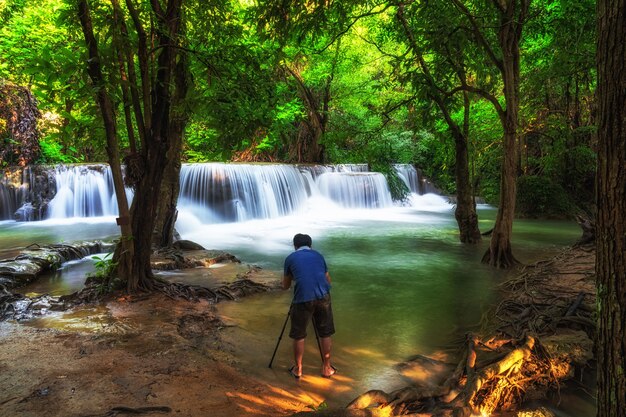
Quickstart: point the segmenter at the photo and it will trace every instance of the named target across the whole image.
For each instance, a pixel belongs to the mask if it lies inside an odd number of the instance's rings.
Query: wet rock
[[[173,245],[174,249],[185,250],[205,250],[205,248],[199,244],[189,240],[177,240]]]
[[[32,246],[27,249],[22,251],[17,257],[10,259],[0,260],[0,282],[6,289],[18,288],[27,284],[34,280],[44,271],[57,268],[63,263],[72,260],[80,259],[88,255],[104,251],[111,246],[100,241],[94,242],[86,242],[69,245]]]

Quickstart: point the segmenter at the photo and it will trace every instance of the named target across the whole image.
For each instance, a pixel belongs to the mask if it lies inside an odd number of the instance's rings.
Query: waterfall
[[[189,208],[202,220],[216,222],[243,221],[253,219],[262,219],[283,216],[293,212],[302,207],[309,195],[311,177],[303,176],[296,167],[289,165],[264,165],[208,163],[206,164],[183,164],[181,171],[181,182],[179,200],[179,206]]]
[[[35,183],[34,179],[35,175],[29,167],[22,169],[6,170],[0,180],[0,220],[16,219],[26,221],[38,220],[41,214],[28,200],[31,193],[31,184]]]
[[[407,186],[411,193],[421,195],[429,193],[438,194],[442,192],[423,176],[421,172],[416,169],[413,165],[407,164],[395,164],[394,167],[398,175]]]
[[[385,177],[379,173],[348,173],[348,174],[332,172],[323,174],[318,177],[318,184],[321,195],[326,197],[346,208],[378,208],[389,207],[393,205],[391,195]]]
[[[333,210],[333,207],[349,209],[380,209],[394,206],[385,177],[380,173],[368,172],[367,164],[319,165],[203,163],[201,164],[182,164],[180,182],[179,209],[192,214],[203,223],[224,223],[276,218],[298,213],[310,209],[312,200],[323,204],[325,210]],[[6,174],[0,180],[0,219],[37,220],[43,217],[52,219],[115,216],[118,212],[110,168],[106,165],[77,165],[39,169],[35,175],[28,168],[10,175]],[[425,181],[412,165],[395,165],[396,172],[415,196],[425,193]],[[127,190],[127,199],[132,200],[132,191]],[[38,185],[34,191],[32,185],[36,181]],[[422,204],[413,199],[415,205]]]
[[[181,183],[179,201],[179,206],[193,212],[196,217],[208,222],[227,222],[280,217],[293,213],[303,208],[310,197],[321,195],[344,207],[359,208],[377,208],[393,205],[383,176],[377,173],[355,174],[366,171],[367,166],[363,164],[326,166],[318,165],[240,164],[206,163],[204,164],[183,164],[181,171]]]
[[[12,219],[15,212],[17,208],[17,198],[15,190],[15,187],[8,183],[4,177],[0,183],[0,220]]]
[[[49,218],[87,217],[110,216],[116,215],[118,211],[114,193],[111,171],[107,166],[103,165],[92,166],[60,166],[55,169],[56,194],[49,204]]]

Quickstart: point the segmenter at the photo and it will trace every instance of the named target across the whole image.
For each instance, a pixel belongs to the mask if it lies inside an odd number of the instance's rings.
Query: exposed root
[[[130,300],[138,300],[149,296],[151,292],[160,292],[173,299],[179,298],[191,301],[198,301],[202,299],[215,303],[225,300],[233,300],[253,294],[270,291],[272,288],[264,284],[258,283],[246,278],[238,279],[232,283],[223,285],[215,288],[210,288],[197,285],[192,285],[180,283],[173,283],[156,280],[152,281],[150,291],[130,296],[126,296]],[[67,296],[60,297],[60,299],[68,307],[74,305],[93,303],[103,298],[98,285],[92,285]],[[119,296],[122,294],[111,294],[108,296]]]
[[[594,255],[588,247],[579,246],[565,251],[553,259],[524,267],[521,273],[501,286],[505,299],[491,312],[489,321],[481,333],[492,336],[484,338],[469,334],[459,362],[453,373],[440,386],[412,386],[389,393],[378,390],[371,390],[354,399],[348,406],[348,410],[386,410],[388,416],[407,415],[452,416],[488,415],[494,412],[514,409],[525,401],[544,397],[549,392],[559,392],[562,382],[573,376],[575,367],[582,367],[592,358],[594,323],[593,317],[595,297]]]

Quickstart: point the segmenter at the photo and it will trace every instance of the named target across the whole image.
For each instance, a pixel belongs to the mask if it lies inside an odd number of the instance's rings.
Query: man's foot
[[[321,376],[325,378],[330,378],[335,374],[337,373],[337,369],[332,365],[329,365],[329,367],[324,369],[323,370]]]
[[[288,371],[295,379],[299,379],[301,377],[302,373],[296,366],[297,365],[293,365]]]

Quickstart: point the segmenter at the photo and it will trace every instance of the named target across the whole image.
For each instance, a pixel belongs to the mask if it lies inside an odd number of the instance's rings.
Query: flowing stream
[[[228,251],[246,263],[260,266],[271,276],[280,280],[284,257],[292,250],[291,239],[298,232],[311,234],[314,247],[325,255],[333,281],[332,293],[337,333],[334,338],[333,360],[340,372],[330,381],[319,377],[319,355],[313,333],[308,336],[303,380],[293,388],[296,392],[313,391],[315,401],[340,406],[368,389],[390,390],[407,385],[406,379],[393,366],[416,354],[452,359],[450,352],[469,330],[476,329],[485,310],[497,301],[495,287],[507,274],[482,265],[479,261],[488,245],[488,239],[475,247],[459,244],[452,205],[436,194],[420,194],[414,185],[408,202],[400,207],[390,202],[382,176],[353,169],[294,170],[270,165],[252,169],[204,164],[183,171],[179,217],[176,226],[182,238],[195,241],[208,248]],[[217,306],[227,322],[236,326],[224,330],[241,364],[250,373],[272,384],[284,385],[289,376],[286,371],[292,361],[290,341],[285,333],[271,369],[267,367],[289,308],[291,293],[286,291],[259,295]],[[19,223],[10,221],[0,222],[0,249],[6,252],[34,243],[53,243],[113,237],[117,235],[114,217],[70,217],[61,215],[44,221]],[[547,258],[580,237],[580,230],[574,222],[519,220],[514,225],[513,250],[519,260],[528,263]],[[23,289],[27,293],[68,293],[82,287],[85,273],[93,268],[93,261],[86,259],[63,265],[62,269]],[[594,416],[593,401],[574,395],[557,410],[561,416]],[[493,227],[496,210],[483,204],[479,209],[481,231]],[[200,268],[196,273],[174,274],[173,279],[197,284],[203,282]],[[232,177],[239,168],[249,178],[242,182]],[[244,188],[256,182],[255,188]]]

